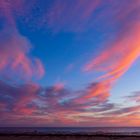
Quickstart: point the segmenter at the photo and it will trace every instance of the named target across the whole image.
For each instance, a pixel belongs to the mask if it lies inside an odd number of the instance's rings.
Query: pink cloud
[[[30,43],[27,39],[27,38],[21,35],[16,31],[14,31],[11,33],[10,34],[8,30],[4,31],[0,34],[1,38],[0,46],[1,50],[0,55],[0,71],[5,72],[7,68],[11,70],[11,71],[14,75],[19,74],[19,78],[20,76],[23,78],[25,77],[23,76],[29,77],[38,76],[42,76],[44,73],[44,69],[42,64],[39,60],[35,58],[29,57],[29,52],[31,47],[32,47]],[[5,37],[4,35],[5,33]]]
[[[60,91],[64,88],[64,84],[62,83],[56,83],[54,86],[54,90],[55,92]]]
[[[111,82],[115,81],[126,72],[135,61],[140,55],[139,39],[140,37],[140,24],[138,23],[139,24],[134,24],[129,31],[126,32],[122,37],[121,33],[117,40],[114,42],[96,58],[88,64],[85,66],[84,70],[87,71],[94,71],[96,70],[105,72],[107,73],[100,77],[100,79],[104,79],[109,82]]]
[[[32,46],[29,40],[24,36],[20,34],[16,26],[15,19],[15,11],[18,12],[22,11],[22,4],[26,3],[25,2],[24,0],[18,1],[15,0],[11,2],[9,1],[2,0],[1,2],[0,0],[0,10],[3,15],[5,19],[5,23],[1,30],[0,35],[0,60],[0,70],[2,74],[6,75],[6,77],[11,76],[12,74],[13,77],[17,75],[18,77],[23,78],[28,77],[29,79],[35,76],[36,77],[40,77],[44,75],[44,68],[40,60],[36,58],[32,57],[30,57],[30,53]],[[8,73],[10,74],[8,76],[7,72]],[[13,3],[14,1],[14,5]],[[8,68],[8,72],[7,71]]]
[[[0,88],[3,92],[0,96],[0,105],[1,109],[0,110],[1,117],[0,122],[1,126],[13,125],[16,126],[20,125],[25,126],[46,126],[44,125],[55,126],[57,125],[62,126],[80,126],[84,125],[91,126],[95,125],[100,126],[106,125],[113,126],[130,125],[137,126],[135,118],[137,119],[137,123],[139,123],[138,119],[140,119],[138,114],[140,106],[123,107],[119,106],[118,107],[114,104],[109,103],[107,100],[98,101],[92,99],[90,103],[86,98],[86,102],[78,102],[81,96],[76,97],[77,99],[77,103],[75,99],[76,98],[67,100],[67,102],[62,102],[64,98],[68,98],[70,94],[76,94],[76,92],[72,93],[73,92],[63,87],[61,90],[57,91],[54,90],[54,86],[50,87],[43,88],[36,84],[32,83],[25,85],[17,86],[13,86],[5,83],[1,81],[0,84]],[[96,86],[94,84],[82,92],[85,94],[91,90],[93,90],[93,85],[94,85],[95,89],[100,85]],[[132,119],[129,124],[128,121],[131,117]]]
[[[108,91],[110,91],[115,82],[128,70],[137,59],[140,55],[140,49],[139,44],[140,44],[139,40],[140,36],[140,22],[137,20],[134,21],[136,22],[131,21],[127,22],[126,18],[131,12],[136,10],[140,5],[140,3],[137,3],[137,6],[136,4],[127,6],[131,9],[127,9],[127,12],[123,13],[124,15],[120,19],[125,21],[120,28],[118,33],[115,35],[115,39],[111,41],[106,43],[105,48],[101,53],[99,53],[97,57],[93,58],[84,68],[84,71],[87,72],[102,72],[105,73],[97,78],[101,83],[105,83],[106,85],[110,85]],[[136,12],[135,16],[138,17],[136,16],[140,15],[139,12]],[[99,89],[97,90],[100,90],[100,86]],[[116,12],[117,14],[119,13],[117,12]]]
[[[35,100],[37,98],[37,94],[40,87],[36,84],[32,84],[34,83],[31,84],[22,86],[21,88],[20,86],[18,93],[19,91],[20,95],[14,107],[13,111],[19,113],[17,114],[29,115],[34,114],[32,113],[36,112],[37,108],[36,106],[27,107],[31,102],[32,104],[33,100]]]
[[[131,2],[128,6],[126,3],[118,6],[118,1],[108,0],[111,4],[108,9],[104,8],[97,18],[93,18],[96,11],[99,7],[105,4],[110,4],[99,0],[92,1],[88,0],[78,0],[74,2],[69,1],[56,0],[50,8],[48,14],[42,15],[41,16],[41,22],[46,21],[49,27],[57,31],[63,30],[64,31],[80,31],[88,25],[89,28],[94,26],[93,23],[102,21],[101,18],[106,19],[108,26],[114,24],[123,23],[114,42],[109,42],[106,50],[102,50],[101,54],[89,62],[84,69],[87,72],[96,70],[99,71],[103,71],[105,74],[99,78],[99,82],[89,84],[86,88],[78,91],[73,91],[66,88],[63,83],[58,83],[50,87],[44,88],[35,84],[15,86],[10,85],[0,84],[0,88],[3,92],[0,99],[2,103],[0,103],[1,110],[0,111],[1,117],[0,124],[4,123],[25,125],[47,125],[45,124],[54,125],[86,125],[90,126],[97,125],[119,125],[124,124],[139,125],[140,115],[135,113],[139,111],[139,106],[119,109],[111,106],[109,106],[108,99],[112,85],[117,80],[126,72],[140,55],[139,39],[140,37],[140,25],[138,21],[133,22],[128,20],[128,16],[135,11],[137,11],[140,5],[139,1],[133,4]],[[44,69],[41,61],[37,58],[29,56],[32,46],[28,39],[20,34],[15,23],[15,16],[22,14],[24,15],[23,6],[25,9],[24,1],[20,1],[14,0],[14,2],[2,0],[0,3],[0,8],[6,20],[6,25],[0,34],[1,43],[0,46],[0,72],[5,75],[12,74],[14,78],[20,77],[29,77],[31,78],[35,76],[40,77],[44,75]],[[68,71],[74,67],[69,65]],[[136,18],[139,12],[136,12],[134,19]],[[110,16],[116,18],[111,18],[111,20],[107,20]],[[105,113],[105,111],[109,111],[111,113]],[[95,116],[99,114],[105,116]],[[14,13],[18,10],[17,14]]]

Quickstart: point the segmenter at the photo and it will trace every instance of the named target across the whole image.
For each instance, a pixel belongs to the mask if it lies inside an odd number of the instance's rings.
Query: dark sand
[[[112,136],[106,135],[102,136],[96,135],[0,135],[0,140],[140,140],[140,137],[136,136]]]

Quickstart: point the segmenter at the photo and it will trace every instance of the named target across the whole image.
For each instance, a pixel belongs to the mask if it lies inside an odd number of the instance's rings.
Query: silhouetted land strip
[[[27,133],[23,134],[0,134],[0,140],[40,140],[38,139],[45,140],[140,140],[140,136],[134,135],[126,135],[118,134],[120,135],[112,134],[85,134],[87,135],[83,134],[46,134],[48,135],[44,134],[36,134]]]

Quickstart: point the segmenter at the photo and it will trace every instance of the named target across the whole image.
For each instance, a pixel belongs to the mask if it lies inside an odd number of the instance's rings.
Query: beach
[[[119,136],[115,135],[111,136],[112,135],[0,135],[0,140],[140,140],[140,137],[138,136],[125,136],[117,135]]]

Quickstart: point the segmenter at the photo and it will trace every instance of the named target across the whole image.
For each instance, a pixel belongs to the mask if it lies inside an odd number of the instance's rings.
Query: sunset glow
[[[0,126],[59,126],[112,126],[140,126],[140,48],[140,0],[10,0],[0,0]]]

